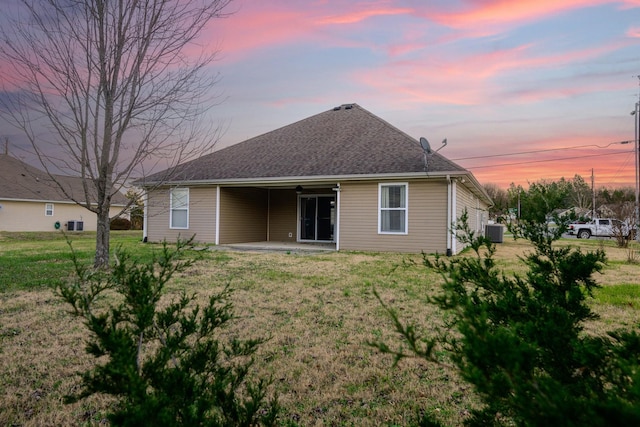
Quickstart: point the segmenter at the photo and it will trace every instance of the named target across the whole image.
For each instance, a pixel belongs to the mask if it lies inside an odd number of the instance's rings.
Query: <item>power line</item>
[[[625,140],[627,141],[618,141],[610,143],[606,145],[602,146],[596,144],[580,145],[581,146],[564,147],[549,149],[534,150],[530,151],[510,153],[479,156],[468,157],[460,158],[454,158],[449,160],[456,161],[478,159],[500,157],[539,153],[566,150],[572,149],[592,147],[596,147],[600,149],[603,149],[615,144],[619,144],[622,145],[632,143],[635,141]]]
[[[466,167],[466,169],[472,169],[491,168],[505,166],[510,166],[527,164],[538,163],[543,163],[555,161],[569,160],[586,158],[591,157],[598,157],[614,155],[633,153],[633,150],[626,150],[613,153],[599,154],[578,156],[559,158],[555,159],[535,160],[519,162],[502,164],[497,164],[482,166],[476,166]],[[495,157],[493,156],[486,156],[489,157]]]

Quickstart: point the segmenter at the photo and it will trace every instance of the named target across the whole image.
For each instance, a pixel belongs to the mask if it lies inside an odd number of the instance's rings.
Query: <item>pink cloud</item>
[[[324,24],[351,24],[363,21],[369,18],[377,16],[386,16],[408,14],[413,13],[414,9],[405,8],[401,8],[379,7],[381,8],[367,9],[361,9],[347,12],[347,13],[328,16],[320,19],[317,23]]]
[[[626,33],[627,37],[636,38],[640,38],[640,27],[634,27],[629,29],[628,29]]]
[[[273,46],[294,40],[298,40],[303,37],[307,37],[310,30],[308,18],[302,10],[280,10],[276,9],[264,10],[252,8],[240,10],[228,18],[221,20],[215,20],[201,39],[206,40],[216,40],[223,46],[222,58],[225,58],[248,55],[252,52],[267,46]]]
[[[507,49],[501,49],[486,53],[475,53],[452,56],[438,55],[436,60],[430,56],[414,61],[394,61],[375,69],[357,70],[353,78],[382,92],[401,94],[400,102],[439,103],[461,105],[473,105],[484,104],[498,93],[505,94],[499,88],[498,78],[506,75],[512,71],[558,68],[576,62],[592,59],[617,50],[633,43],[628,40],[602,46],[546,55],[537,55],[532,52],[536,46],[531,43]],[[573,85],[568,87],[564,82],[564,87],[542,89],[538,91],[525,91],[512,94],[508,102],[534,102],[546,99],[567,97],[590,92],[603,90],[603,87]]]
[[[267,8],[261,3],[248,2],[228,18],[214,21],[202,39],[207,40],[217,40],[223,48],[222,57],[227,59],[246,56],[265,47],[275,47],[303,41],[310,41],[339,46],[352,46],[354,42],[337,37],[328,30],[329,27],[355,25],[373,17],[399,15],[412,13],[413,9],[392,7],[388,1],[372,3],[368,2],[334,4],[330,2],[319,2],[307,4],[303,7],[292,7],[287,4],[270,3]]]
[[[471,0],[468,7],[462,11],[448,12],[435,11],[428,13],[429,17],[444,25],[456,28],[481,28],[490,25],[498,25],[503,24],[514,25],[521,22],[535,20],[541,17],[552,15],[576,8],[592,6],[611,2],[607,0],[520,0],[516,1],[508,0]]]

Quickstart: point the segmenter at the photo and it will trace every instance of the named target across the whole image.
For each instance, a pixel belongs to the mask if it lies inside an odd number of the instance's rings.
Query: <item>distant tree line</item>
[[[570,179],[561,178],[557,181],[541,180],[530,184],[526,189],[521,185],[516,185],[512,183],[508,189],[504,189],[493,183],[484,184],[484,188],[495,204],[489,209],[489,218],[501,222],[513,218],[520,218],[524,213],[533,211],[540,212],[533,204],[543,203],[547,207],[553,207],[549,211],[556,209],[573,209],[578,217],[591,217],[594,210],[593,202],[595,193],[595,215],[602,217],[611,217],[626,221],[630,224],[634,223],[634,212],[635,192],[632,187],[614,188],[601,187],[594,190],[579,174]]]

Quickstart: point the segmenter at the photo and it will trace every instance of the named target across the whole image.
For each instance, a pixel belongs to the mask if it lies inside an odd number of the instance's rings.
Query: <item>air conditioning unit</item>
[[[83,231],[84,227],[84,225],[83,221],[80,221],[72,220],[67,222],[67,231]]]
[[[503,225],[499,224],[486,224],[485,227],[485,236],[493,243],[503,243],[503,239],[504,229]]]

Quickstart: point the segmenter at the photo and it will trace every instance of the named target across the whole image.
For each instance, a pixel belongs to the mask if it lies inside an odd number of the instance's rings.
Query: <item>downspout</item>
[[[220,243],[219,230],[220,232],[220,188],[219,184],[216,188],[216,198],[215,221],[215,245],[219,245]]]
[[[336,193],[336,207],[335,216],[336,214],[335,222],[334,239],[335,241],[336,251],[340,251],[340,200],[341,200],[340,196],[341,190],[340,183],[337,183],[336,187],[333,189]]]
[[[480,201],[479,197],[476,197],[476,232],[481,235],[482,235],[483,225],[481,219],[482,221],[482,215],[480,211]]]
[[[148,192],[145,190],[143,194],[143,242],[147,243],[148,239]]]
[[[447,203],[446,226],[446,255],[451,257],[452,253],[452,236],[450,226],[452,223],[452,181],[450,175],[446,175],[447,185]]]
[[[457,224],[457,180],[452,178],[451,186],[452,190],[451,205],[452,203],[451,212],[452,217],[451,220],[451,234],[450,232],[451,240],[451,247],[452,255],[457,254],[457,238],[455,232]]]

